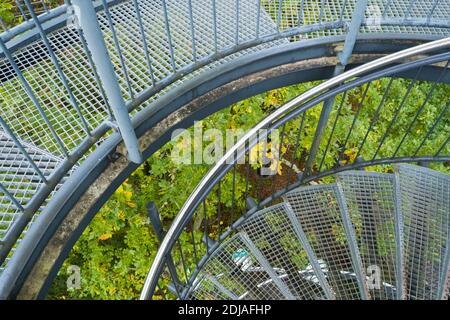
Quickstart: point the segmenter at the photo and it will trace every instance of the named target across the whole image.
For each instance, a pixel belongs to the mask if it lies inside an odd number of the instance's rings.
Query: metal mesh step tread
[[[396,205],[396,200],[394,191],[394,178],[393,174],[361,171],[348,171],[337,174],[337,179],[346,201],[347,206],[356,234],[364,270],[368,273],[372,272],[380,275],[376,282],[370,284],[372,288],[371,292],[374,299],[392,299],[390,288],[397,287],[402,282],[397,275],[401,274],[401,256],[397,249],[399,247],[401,235],[397,235],[399,215]]]
[[[2,131],[0,131],[0,183],[24,208],[30,199],[44,183],[36,171],[27,160],[25,156],[8,136]],[[45,177],[48,177],[51,172],[62,160],[62,159],[36,147],[28,143],[21,142],[25,150]],[[0,198],[0,240],[2,240],[9,228],[17,217],[21,212],[7,196],[3,195]]]
[[[408,165],[398,165],[396,169],[396,176],[399,186],[399,195],[401,202],[401,212],[403,221],[404,273],[408,293],[411,299],[442,299],[449,265],[450,233],[450,176],[424,167]]]
[[[337,174],[337,183],[302,187],[289,192],[283,197],[285,201],[256,212],[237,228],[237,234],[223,243],[208,258],[187,298],[200,299],[230,299],[257,298],[286,299],[286,289],[296,299],[374,299],[379,300],[406,299],[447,299],[448,291],[450,252],[449,222],[450,210],[450,176],[422,167],[410,165],[395,166],[395,174],[360,171],[348,171]]]
[[[24,208],[36,193],[45,183],[27,160],[25,156],[10,137],[4,132],[0,130],[0,183]],[[48,178],[54,169],[62,162],[61,158],[28,142],[19,141],[26,152],[46,178]],[[1,194],[0,199],[0,242],[5,236],[16,220],[23,212],[5,195]],[[29,227],[39,215],[45,205],[45,202],[37,211],[34,215],[29,225],[18,240],[16,246],[18,245]],[[14,247],[0,268],[0,274],[10,258],[14,253]],[[52,194],[55,193],[70,174],[55,187]],[[75,165],[70,173],[77,169]]]

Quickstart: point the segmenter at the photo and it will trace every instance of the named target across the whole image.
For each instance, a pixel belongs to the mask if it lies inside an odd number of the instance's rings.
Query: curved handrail
[[[346,72],[318,85],[288,102],[273,112],[245,134],[235,145],[228,150],[225,154],[203,178],[194,190],[183,206],[179,213],[175,218],[162,242],[151,267],[144,284],[140,299],[149,299],[151,294],[156,287],[158,279],[164,265],[165,257],[170,251],[176,240],[178,235],[182,230],[199,203],[198,199],[210,189],[218,173],[228,160],[232,157],[250,141],[262,129],[266,127],[276,120],[281,116],[317,95],[346,81],[390,64],[422,54],[450,47],[450,38],[446,38],[429,43],[401,51],[378,59]]]

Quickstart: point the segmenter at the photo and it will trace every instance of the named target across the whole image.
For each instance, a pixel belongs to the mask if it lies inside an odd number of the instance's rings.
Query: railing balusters
[[[351,125],[345,140],[344,141],[343,145],[342,150],[345,151],[352,132],[353,132],[354,127],[361,111],[364,102],[371,84],[371,82],[370,82],[366,84],[366,87],[363,93],[360,103],[359,103]]]
[[[45,2],[45,0],[41,0],[42,5],[44,10],[47,12],[49,11],[49,9]]]
[[[422,68],[419,68],[414,79],[410,81],[410,84],[409,84],[406,92],[402,99],[401,103],[400,104],[396,110],[393,117],[390,122],[372,158],[372,160],[375,160],[381,148],[392,128],[397,119],[399,114],[405,103],[405,102],[409,96],[410,93],[416,82],[418,77],[422,70]]]
[[[221,195],[222,181],[220,180],[217,185],[217,196],[218,200],[217,207],[217,221],[218,225],[219,235],[221,234],[221,226],[220,222],[222,217],[221,216]]]
[[[357,158],[360,156],[368,136],[372,130],[374,125],[378,120],[378,116],[386,100],[394,79],[395,78],[390,78],[389,81],[388,85],[385,90],[382,98],[374,114],[368,129],[358,149],[357,154],[355,158]]]
[[[176,64],[173,46],[172,38],[170,29],[170,25],[168,12],[167,7],[167,0],[162,0],[163,5],[164,23],[167,36],[167,39],[169,47],[170,57],[172,69],[173,73],[175,73],[177,69]]]
[[[183,268],[184,274],[186,280],[185,282],[189,279],[188,270],[187,272],[187,267],[184,256],[183,251],[183,249],[180,241],[178,238],[177,243],[177,244],[180,256],[181,262]]]
[[[382,13],[382,17],[385,18],[387,14],[387,10],[390,8],[392,0],[387,0],[386,4],[385,5]]]
[[[277,31],[279,34],[281,30],[282,14],[282,10],[283,0],[278,0],[279,5],[278,3],[277,20],[276,24],[277,30]]]
[[[324,9],[325,4],[325,0],[320,0],[320,6],[318,23],[321,24],[323,23]]]
[[[239,20],[240,14],[240,0],[235,0],[236,12],[235,18],[236,20],[235,40],[235,45],[238,45],[239,43],[239,36],[240,28],[239,29],[240,22],[240,18]]]
[[[297,132],[296,140],[295,145],[293,152],[293,158],[290,167],[290,171],[286,184],[286,189],[291,183],[292,176],[291,172],[293,171],[294,166],[294,162],[296,158],[296,154],[298,149],[300,145],[301,137],[302,132],[303,134],[303,129],[306,115],[306,111],[304,111],[301,118],[299,128]]]
[[[203,198],[202,204],[204,220],[204,238],[207,238],[208,236],[208,228],[209,230],[208,221],[206,203],[206,196],[204,200]],[[210,252],[209,251],[209,245],[207,240],[205,243],[206,249],[206,253]]]
[[[344,0],[343,5],[342,3],[342,8],[340,12],[340,21],[344,21],[343,20],[344,13],[347,5],[348,0]]]
[[[133,4],[136,12],[136,16],[139,26],[139,30],[141,35],[141,39],[145,57],[149,71],[152,83],[152,86],[155,86],[155,79],[153,70],[152,61],[149,54],[147,40],[145,32],[143,20],[141,16],[141,11],[139,5],[138,0],[133,0]]]
[[[244,199],[247,199],[249,196],[249,184],[250,166],[250,157],[247,158],[247,155],[244,155],[245,163],[246,167],[245,182],[245,188]]]
[[[153,227],[155,234],[157,238],[160,243],[164,240],[165,232],[163,229],[162,223],[160,219],[158,210],[154,202],[149,202],[147,205],[147,211],[149,219]],[[170,251],[165,258],[167,267],[174,283],[177,293],[178,297],[180,293],[178,287],[181,286],[181,282],[180,282],[174,261]]]
[[[195,262],[196,266],[197,265],[199,261],[197,250],[195,235],[194,232],[195,234],[194,226],[192,226],[191,231],[191,240],[193,244],[193,250]]]
[[[427,24],[430,24],[432,16],[434,13],[440,1],[441,0],[434,0],[433,6],[432,7],[429,13],[428,12],[427,20]]]
[[[413,126],[417,120],[420,114],[421,114],[436,88],[438,83],[442,80],[446,72],[447,72],[450,61],[447,61],[447,62],[437,81],[433,83],[432,87],[431,88],[423,102],[417,111],[413,119],[410,123],[407,129],[401,139],[392,156],[392,158],[396,157],[396,156],[402,145],[404,141],[411,131]]]
[[[0,23],[2,27],[4,30],[4,31],[8,32],[9,30],[8,26],[7,25],[1,17],[0,19]]]
[[[192,51],[194,63],[197,61],[196,39],[195,34],[195,29],[193,15],[192,4],[192,0],[188,0],[189,12],[189,17],[191,32]]]
[[[3,183],[0,182],[0,190],[6,197],[10,199],[10,200],[16,207],[19,211],[24,212],[25,210],[23,206],[21,204],[6,188],[3,184]]]
[[[321,172],[327,153],[332,140],[337,123],[338,122],[341,111],[346,99],[347,91],[344,93],[337,111],[335,119],[333,123],[333,125],[324,151],[323,154],[319,167],[318,172]]]
[[[231,212],[232,212],[231,215],[232,219],[234,217],[233,213],[235,212],[235,199],[236,181],[236,165],[237,159],[234,163],[232,173],[233,171],[232,182],[232,195]]]
[[[211,0],[212,2],[212,13],[213,27],[214,45],[214,52],[217,53],[218,53],[218,43],[217,24],[217,19],[216,4],[216,0]]]
[[[339,61],[334,70],[333,76],[338,76],[344,72],[354,48],[359,30],[363,20],[365,11],[367,7],[368,0],[358,0],[354,9],[352,19],[350,23],[349,30],[346,36],[343,49],[338,55]],[[312,173],[313,166],[316,159],[316,156],[319,149],[325,127],[327,125],[334,101],[334,96],[324,101],[319,120],[310,151],[305,166],[304,174],[303,178],[305,178]]]
[[[260,35],[260,20],[261,10],[264,10],[264,8],[261,8],[261,0],[256,0],[257,2],[257,8],[256,25],[256,39],[259,39]]]
[[[16,146],[27,160],[32,167],[39,176],[43,182],[47,184],[48,182],[45,176],[28,153],[15,135],[7,124],[0,115],[0,125],[3,129],[3,130],[13,141]]]
[[[416,150],[413,155],[413,157],[416,157],[420,150],[426,142],[431,134],[432,134],[434,130],[439,123],[447,112],[450,105],[450,103],[448,103],[441,112],[436,120],[433,124],[433,125],[427,133],[426,135]]]
[[[411,16],[411,12],[412,8],[417,0],[410,0],[409,3],[409,4],[406,9],[405,17],[404,18],[405,20],[409,18]]]
[[[450,141],[450,137],[448,137],[438,150],[435,154],[434,157],[438,157],[442,151],[448,143]]]
[[[272,148],[277,147],[272,144],[271,145],[271,153],[273,158],[272,161],[274,161],[275,165],[276,165],[274,169],[276,171],[273,173],[272,180],[272,194],[276,191],[275,188],[276,188],[275,183],[276,180],[278,175],[278,167],[280,167],[281,169],[282,163],[282,159],[283,155],[282,152],[285,135],[286,125],[285,123],[282,127],[281,132],[278,149],[278,151],[277,149],[278,155],[277,155],[275,155],[272,149]],[[277,159],[276,160],[276,156],[279,158]]]
[[[27,16],[22,6],[24,5],[18,0],[15,0],[16,5],[20,12],[24,20],[28,20]]]
[[[126,85],[128,90],[128,94],[130,95],[130,99],[133,100],[134,98],[134,92],[131,86],[131,83],[128,72],[125,62],[117,35],[114,25],[107,2],[107,0],[102,0],[102,3],[104,8],[104,12],[107,19],[108,25],[112,35],[114,45],[116,49],[118,55],[121,68],[122,71],[126,81]],[[80,0],[76,0],[77,2]],[[86,33],[85,36],[87,36]]]
[[[302,23],[304,26],[304,8],[305,0],[301,0],[300,7],[299,5],[298,20],[298,27],[301,27]]]
[[[92,59],[92,56],[88,48],[84,35],[81,30],[77,27],[77,32],[84,51],[86,55],[89,65],[89,66],[92,71],[93,76],[96,84],[98,88],[103,101],[105,104],[109,119],[111,121],[113,120],[113,116],[111,107],[107,98],[99,77],[97,70],[96,71],[95,65]]]
[[[33,103],[48,127],[56,143],[60,149],[63,154],[68,158],[69,157],[69,153],[61,139],[56,132],[56,131],[47,116],[45,112],[38,101],[30,85],[25,78],[22,73],[11,54],[7,48],[0,36],[0,48],[3,52],[6,58],[14,70],[23,86],[27,94]]]

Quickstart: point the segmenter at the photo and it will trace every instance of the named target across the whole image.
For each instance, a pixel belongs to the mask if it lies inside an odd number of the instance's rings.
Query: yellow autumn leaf
[[[136,206],[136,204],[135,203],[131,201],[127,201],[126,204],[128,206],[132,208],[135,208]]]
[[[123,193],[127,199],[130,199],[132,196],[132,192],[130,191],[124,191],[124,193]]]
[[[282,168],[281,161],[272,161],[271,166],[270,164],[270,169],[273,173],[274,172],[276,171],[278,175],[282,175]]]
[[[351,163],[355,160],[357,153],[355,148],[350,148],[352,149],[348,149],[344,151],[344,154],[349,158],[349,162]]]
[[[104,241],[110,239],[112,237],[112,233],[106,233],[102,235],[98,238],[100,241]]]
[[[250,151],[249,158],[250,156],[250,163],[255,164],[253,163],[258,163],[259,161],[260,144],[259,143],[255,145]]]

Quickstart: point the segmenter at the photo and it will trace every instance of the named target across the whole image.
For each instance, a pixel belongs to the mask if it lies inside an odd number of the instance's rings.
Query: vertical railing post
[[[147,209],[150,222],[152,225],[159,242],[161,243],[164,239],[165,233],[160,219],[158,210],[154,202],[149,202],[147,205]],[[182,288],[182,286],[177,273],[176,269],[175,264],[170,254],[168,254],[166,258],[166,263],[170,274],[171,274],[175,289],[176,294],[180,297],[180,293]]]
[[[358,0],[352,15],[352,19],[348,27],[348,32],[344,44],[343,50],[338,54],[339,62],[336,66],[334,72],[333,77],[343,73],[353,51],[356,40],[359,30],[364,18],[364,16],[368,2],[368,0]],[[321,113],[315,134],[305,166],[303,179],[310,175],[312,170],[324,131],[328,122],[329,118],[334,102],[334,96],[324,101]]]
[[[124,100],[121,91],[112,62],[107,50],[106,46],[92,1],[80,0],[71,0],[74,7],[74,13],[77,19],[78,25],[83,33],[94,64],[109,103],[118,128],[121,134],[128,152],[128,156],[129,160],[135,163],[142,163],[143,159],[139,149],[138,140],[136,135]]]

